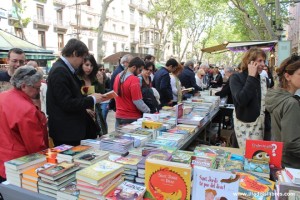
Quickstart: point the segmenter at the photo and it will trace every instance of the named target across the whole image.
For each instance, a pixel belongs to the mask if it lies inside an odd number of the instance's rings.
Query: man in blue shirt
[[[172,106],[173,95],[172,94],[172,89],[170,81],[170,77],[169,73],[173,72],[178,66],[178,62],[174,59],[169,59],[166,64],[166,65],[156,72],[154,78],[153,83],[153,87],[155,87],[159,93],[160,95],[160,97],[161,107],[166,106]]]

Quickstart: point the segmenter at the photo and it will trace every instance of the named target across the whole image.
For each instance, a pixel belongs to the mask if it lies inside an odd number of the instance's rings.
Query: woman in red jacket
[[[47,122],[45,115],[40,111],[38,107],[34,105],[32,100],[38,97],[40,91],[42,76],[33,66],[23,66],[16,70],[10,81],[14,87],[14,88],[0,94],[0,136],[1,140],[0,149],[0,182],[4,181],[6,177],[4,166],[4,162],[20,157],[46,149],[48,146],[48,138],[46,122]]]

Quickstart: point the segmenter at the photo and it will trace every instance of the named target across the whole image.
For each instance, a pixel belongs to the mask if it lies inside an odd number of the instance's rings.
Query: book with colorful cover
[[[32,154],[31,154],[21,157],[8,161],[4,163],[5,168],[9,168],[15,170],[17,170],[22,169],[27,167],[41,162],[46,161],[46,156],[38,153],[34,153]]]
[[[142,124],[142,128],[149,129],[157,129],[163,126],[163,123],[159,122],[149,121],[143,121]]]
[[[184,163],[189,164],[190,164],[191,160],[191,157],[194,156],[194,153],[189,151],[178,150],[176,151],[172,154],[172,158],[171,161],[176,162]]]
[[[81,93],[86,96],[89,95],[93,94],[94,92],[95,94],[95,87],[93,86],[82,86],[81,89]]]
[[[249,198],[256,200],[271,200],[271,196],[270,195],[273,191],[274,193],[275,186],[275,182],[272,181],[266,178],[261,177],[252,173],[250,173],[240,170],[234,170],[236,174],[240,176],[239,193],[241,196],[245,195]]]
[[[190,165],[185,164],[159,160],[147,159],[146,162],[146,166],[145,181],[146,191],[145,198],[152,199],[160,199],[179,200],[177,199],[184,200],[189,200],[191,192],[191,176],[192,170]]]
[[[168,140],[156,139],[152,139],[148,141],[144,144],[147,146],[156,147],[164,146],[177,147],[178,145],[179,144],[175,141],[171,140],[170,141]]]
[[[119,185],[106,195],[106,199],[109,200],[122,200],[126,199],[135,200],[139,200],[143,199],[144,194],[146,190],[146,188],[145,187],[138,184],[135,184],[128,181],[125,181]]]
[[[245,158],[251,159],[262,160],[266,161],[270,163],[270,165],[274,165],[276,167],[280,168],[281,166],[283,143],[281,142],[272,141],[254,140],[246,140]]]
[[[93,185],[99,185],[105,181],[123,172],[124,171],[123,166],[123,165],[113,162],[106,160],[102,160],[92,165],[77,172],[76,173],[76,179],[84,181],[89,183]]]
[[[248,172],[251,172],[264,177],[269,178],[270,178],[270,170],[269,163],[267,161],[252,159],[245,159],[244,166],[244,170]]]
[[[59,151],[58,157],[63,158],[73,158],[78,155],[92,148],[90,147],[92,146],[82,145],[77,145],[79,146],[75,146],[70,149],[60,152]]]
[[[36,181],[40,180],[39,179],[39,177],[37,173],[38,172],[42,170],[46,169],[54,165],[55,164],[49,163],[46,162],[46,161],[41,163],[40,162],[39,166],[35,166],[30,168],[23,172],[22,176],[25,178],[30,179]]]
[[[83,163],[81,164],[86,164],[90,165],[96,163],[98,161],[105,159],[107,159],[109,155],[109,152],[96,149],[90,149],[81,154],[73,160],[75,161],[73,162]]]
[[[136,169],[137,169],[137,165],[143,158],[142,156],[132,155],[128,155],[125,157],[121,157],[114,161],[120,164],[123,164],[125,168]]]
[[[54,180],[58,179],[62,177],[79,169],[79,165],[74,163],[70,163],[65,161],[60,163],[59,163],[48,168],[37,172],[40,177],[48,178],[46,179]]]
[[[197,128],[198,127],[194,125],[180,124],[176,126],[177,129],[184,130],[188,131],[190,133],[194,133]]]
[[[230,172],[225,172],[204,169],[200,167],[195,166],[193,170],[193,177],[192,196],[192,200],[198,200],[200,196],[204,199],[221,199],[236,200],[238,199],[239,183],[239,175],[234,174]]]
[[[163,160],[167,161],[171,160],[172,156],[172,154],[166,151],[155,151],[151,152],[138,163],[137,167],[140,169],[144,169],[145,167],[145,161],[148,159],[159,160]]]
[[[118,96],[116,92],[114,90],[110,91],[102,95],[105,95],[105,99],[110,100],[108,99],[116,98]]]
[[[52,163],[56,164],[57,163],[57,159],[56,158],[58,153],[64,151],[65,151],[72,148],[74,146],[63,144],[58,146],[57,146],[53,148],[49,148],[39,152],[40,153],[46,156],[47,161],[48,163]]]
[[[216,167],[216,158],[214,157],[204,157],[196,156],[192,156],[191,159],[191,165],[194,169],[195,166],[208,168],[215,169]]]

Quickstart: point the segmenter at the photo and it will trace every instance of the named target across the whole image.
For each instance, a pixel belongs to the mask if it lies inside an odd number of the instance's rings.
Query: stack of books
[[[170,147],[178,147],[178,143],[177,142],[173,140],[157,139],[152,139],[145,143],[146,146],[153,147],[159,147],[163,146]]]
[[[77,187],[80,191],[79,198],[84,199],[104,199],[107,194],[114,188],[122,182],[123,182],[122,174],[124,171],[123,165],[110,161],[106,160],[102,160],[88,167],[76,172]]]
[[[161,140],[174,141],[176,142],[176,146],[178,146],[183,142],[185,138],[184,135],[180,134],[171,133],[165,132],[159,132],[161,133],[157,136],[157,140]]]
[[[191,166],[194,168],[196,166],[204,168],[216,169],[217,167],[216,161],[216,157],[197,156],[192,156],[191,159]]]
[[[7,180],[10,184],[17,185],[15,186],[21,187],[21,176],[22,172],[34,166],[35,165],[40,163],[46,161],[46,156],[38,153],[34,153],[34,154],[27,155],[22,157],[11,160],[4,163],[6,176]]]
[[[78,145],[78,146],[73,147],[69,149],[58,153],[57,157],[57,161],[60,162],[66,161],[69,162],[73,162],[73,160],[75,157],[79,157],[81,154],[90,149],[91,149],[91,146],[82,145]]]
[[[81,168],[87,167],[101,160],[107,159],[109,157],[109,153],[108,151],[104,151],[92,148],[92,149],[85,151],[80,154],[74,158],[74,162],[79,164]]]
[[[68,184],[73,181],[75,181],[75,171],[79,170],[80,168],[78,164],[73,163],[69,163],[65,161],[60,163],[59,163],[48,168],[40,171],[39,170],[38,174],[41,178],[38,182],[38,187],[39,193],[40,193],[56,198],[58,190],[59,190],[64,187]]]
[[[138,167],[137,168],[138,163],[144,158],[142,156],[132,155],[128,155],[125,157],[121,157],[114,162],[116,162],[123,165],[124,166],[124,170],[123,175],[125,180],[129,181],[134,182],[138,172],[137,173]]]
[[[151,135],[143,135],[131,133],[127,133],[123,135],[122,134],[122,138],[131,140],[133,141],[133,145],[136,149],[137,148],[141,146],[144,146],[147,141],[151,139]]]
[[[37,172],[45,169],[50,167],[54,165],[55,164],[43,162],[36,165],[35,165],[28,169],[23,172],[22,177],[22,188],[23,188],[36,192],[38,192],[38,183],[39,177],[37,173]]]
[[[100,145],[100,149],[102,150],[109,151],[114,153],[123,154],[127,153],[129,149],[133,147],[133,141],[129,139],[125,139],[117,136],[112,138],[106,136],[102,137],[104,136],[101,137]]]
[[[46,156],[47,160],[48,163],[52,163],[56,164],[57,162],[57,154],[60,152],[65,151],[72,148],[74,146],[63,144],[58,146],[57,146],[53,148],[49,148],[40,152],[38,152]]]
[[[77,200],[79,196],[80,192],[77,188],[76,182],[74,181],[75,182],[71,182],[64,187],[60,189],[57,193],[57,199],[60,200]]]
[[[145,192],[146,190],[145,186],[144,186],[137,184],[132,183],[127,181],[125,181],[123,182],[106,195],[106,200],[113,200],[124,199],[125,196],[127,198],[125,199],[136,200],[142,200]]]
[[[81,140],[81,143],[79,144],[84,145],[90,146],[95,149],[99,149],[100,147],[100,140],[94,139],[84,139],[86,140]]]
[[[296,169],[287,167],[284,169],[280,169],[276,170],[275,174],[277,181],[276,187],[277,193],[279,196],[279,194],[282,195],[277,197],[279,199],[283,197],[296,197],[293,199],[297,199],[298,196],[299,198],[300,192],[299,194],[300,188],[300,170],[298,169]]]
[[[160,160],[164,160],[168,161],[171,160],[172,154],[167,152],[167,151],[157,149],[151,149],[153,150],[149,150],[147,155],[144,154],[146,153],[142,154],[146,156],[138,163],[137,168],[138,175],[137,176],[135,179],[136,182],[141,184],[145,184],[145,172],[146,174],[145,167],[145,163],[147,159]]]
[[[191,157],[194,156],[194,153],[190,151],[176,150],[178,151],[173,152],[171,161],[173,162],[177,162],[189,164],[191,163]]]

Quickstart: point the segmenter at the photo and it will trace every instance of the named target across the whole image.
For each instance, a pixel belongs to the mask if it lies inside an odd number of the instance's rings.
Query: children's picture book
[[[34,166],[30,168],[23,172],[23,177],[29,179],[36,181],[40,180],[39,179],[39,177],[37,173],[38,172],[42,170],[46,169],[54,165],[55,164],[43,162],[38,165],[39,166]]]
[[[205,200],[225,199],[232,200],[238,200],[239,180],[239,175],[234,174],[230,172],[225,172],[204,169],[199,167],[195,166],[193,172],[193,177],[192,196],[192,200],[198,200],[200,196]]]
[[[191,159],[191,165],[194,169],[195,166],[207,168],[215,168],[216,166],[216,158],[214,157],[204,157],[196,156],[192,156]]]
[[[270,178],[270,170],[269,163],[267,161],[252,159],[245,159],[244,166],[244,170],[247,171],[251,172],[264,177],[269,178]]]
[[[271,166],[272,165],[279,168],[281,167],[283,144],[282,142],[269,141],[257,140],[246,140],[245,158],[252,159],[261,160],[269,162]]]
[[[189,200],[191,191],[191,174],[192,170],[190,165],[186,164],[160,160],[146,159],[145,182],[146,190],[145,198],[158,200],[156,199],[183,200]]]
[[[183,163],[190,164],[191,160],[191,158],[194,154],[193,152],[189,151],[178,150],[174,152],[173,152],[172,156],[172,160],[170,161]]]
[[[128,181],[125,181],[119,185],[106,195],[106,199],[109,200],[122,200],[126,199],[135,200],[139,200],[143,199],[144,194],[146,190],[147,189],[143,186],[138,184],[132,183]]]
[[[163,126],[163,123],[159,122],[149,121],[143,121],[142,124],[142,128],[151,129],[157,129]]]
[[[12,170],[17,170],[22,169],[27,167],[41,162],[46,161],[46,156],[38,153],[34,153],[32,154],[31,154],[21,157],[5,162],[4,165],[7,168],[14,169]]]
[[[60,152],[58,156],[61,157],[73,157],[77,155],[90,149],[91,149],[91,146],[83,145],[77,145],[79,146],[75,146],[70,149],[69,149],[65,151]]]
[[[125,157],[121,157],[114,161],[116,162],[124,165],[125,168],[136,169],[137,169],[137,164],[145,157],[134,155],[128,155]]]

